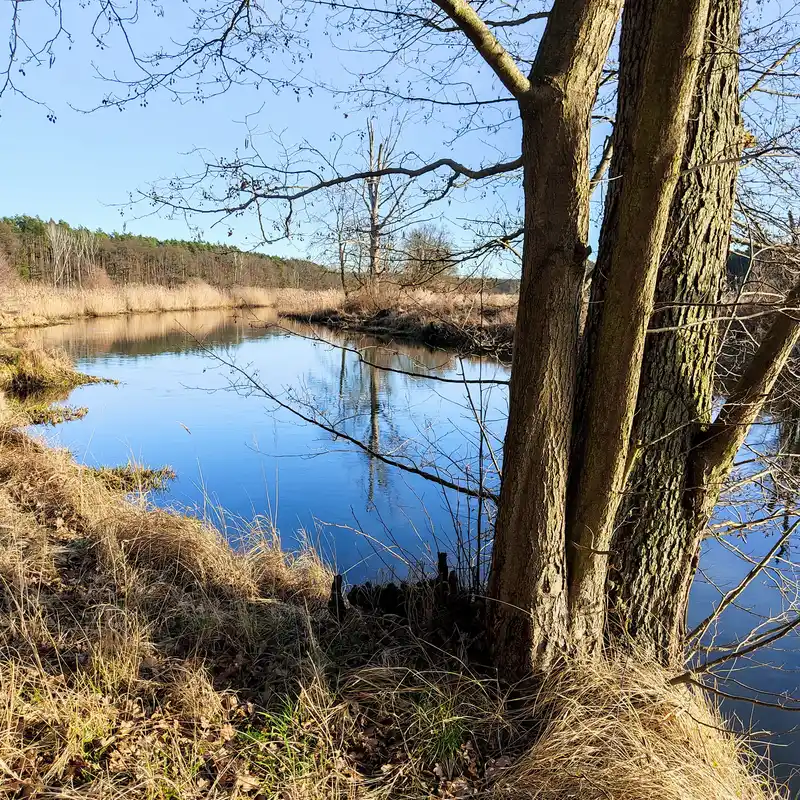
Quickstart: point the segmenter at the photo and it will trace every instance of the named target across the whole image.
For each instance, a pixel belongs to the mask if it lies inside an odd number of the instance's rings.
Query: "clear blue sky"
[[[116,45],[104,53],[95,48],[86,33],[90,24],[88,15],[76,8],[70,26],[75,41],[70,50],[63,41],[57,48],[58,57],[52,67],[46,65],[26,70],[27,75],[14,77],[28,94],[46,101],[49,109],[14,95],[3,97],[0,124],[0,170],[3,176],[0,215],[26,213],[107,230],[120,230],[125,222],[129,231],[165,238],[190,238],[191,232],[183,220],[171,220],[158,216],[136,219],[145,209],[134,212],[114,206],[126,203],[129,193],[147,186],[149,182],[191,170],[195,162],[184,154],[198,146],[225,154],[241,144],[245,133],[238,121],[265,102],[265,117],[279,130],[290,124],[297,136],[318,130],[320,102],[299,102],[288,94],[276,96],[269,90],[235,88],[223,96],[204,103],[191,102],[181,104],[162,94],[151,95],[145,108],[133,104],[121,111],[105,108],[90,114],[81,113],[69,107],[93,107],[110,87],[96,76],[91,62],[97,61],[106,72],[117,71],[130,76],[136,74],[122,48]],[[142,41],[168,42],[169,36],[185,33],[173,16],[160,20],[145,8],[136,30]],[[35,29],[51,29],[52,13],[43,0],[34,0],[24,8],[23,31],[33,39]],[[252,228],[245,219],[236,224],[235,238],[243,242]],[[208,238],[227,238],[225,230],[207,231]],[[54,125],[46,119],[50,108],[58,117]],[[290,244],[271,248],[290,251],[296,249]],[[3,8],[4,17],[10,18],[10,8]]]
[[[104,109],[87,115],[69,107],[94,107],[110,87],[96,76],[93,61],[106,73],[136,74],[118,36],[106,51],[97,49],[88,34],[90,15],[71,0],[63,0],[68,13],[66,21],[75,41],[70,48],[64,40],[56,48],[56,63],[28,69],[26,76],[14,75],[26,92],[47,102],[49,109],[9,93],[0,102],[0,154],[4,190],[0,198],[0,216],[25,213],[106,230],[126,230],[166,238],[186,238],[192,235],[184,220],[153,216],[141,218],[146,209],[122,208],[130,193],[160,179],[191,171],[198,163],[187,153],[197,147],[225,155],[245,142],[244,116],[264,106],[258,118],[260,129],[278,131],[289,144],[305,139],[326,150],[332,135],[363,129],[368,112],[340,105],[323,92],[299,99],[291,92],[276,94],[269,88],[237,87],[207,102],[179,104],[166,94],[150,95],[146,108],[131,104],[123,111]],[[515,125],[500,131],[489,130],[448,144],[440,116],[432,120],[417,118],[404,132],[403,149],[414,149],[425,159],[451,155],[475,166],[519,154],[519,133]],[[356,58],[332,45],[330,39],[312,26],[309,36],[315,57],[303,67],[305,73],[344,85],[353,80],[353,73],[368,68],[368,56]],[[181,3],[166,5],[163,18],[154,14],[149,4],[142,4],[141,18],[133,30],[142,53],[185,34],[186,16]],[[52,27],[53,17],[46,0],[33,0],[21,5],[23,34],[33,39]],[[451,227],[459,228],[459,219],[481,217],[481,211],[497,203],[497,196],[483,197],[475,190],[444,210]],[[253,241],[255,226],[249,217],[233,221],[234,236],[227,238],[227,226],[211,230],[209,217],[199,222],[206,238],[245,245]],[[499,94],[493,78],[479,63],[466,76],[478,95]],[[305,255],[308,244],[295,240],[268,246],[270,252],[291,255]],[[274,57],[276,71],[292,68],[287,55],[282,69],[280,53]],[[516,203],[517,188],[506,190],[509,204]],[[6,31],[11,11],[11,3],[2,9]],[[54,125],[46,118],[50,109],[58,118]]]

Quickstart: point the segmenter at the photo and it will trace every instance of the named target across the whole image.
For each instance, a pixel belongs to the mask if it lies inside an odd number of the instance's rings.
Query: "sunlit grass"
[[[204,283],[193,283],[174,288],[151,285],[129,285],[92,289],[56,289],[49,286],[20,282],[4,288],[0,302],[0,329],[50,324],[76,318],[113,316],[118,314],[225,308],[265,307],[274,305],[274,293],[270,290],[254,287],[233,288],[228,290],[216,288]]]

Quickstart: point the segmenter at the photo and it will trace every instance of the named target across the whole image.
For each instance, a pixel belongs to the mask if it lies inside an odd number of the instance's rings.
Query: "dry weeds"
[[[727,732],[723,719],[706,697],[685,687],[670,686],[670,672],[644,659],[622,657],[600,664],[575,664],[562,671],[554,670],[539,690],[534,707],[535,716],[546,721],[537,742],[513,767],[500,785],[498,795],[543,800],[573,797],[588,800],[678,800],[710,798],[717,800],[760,800],[782,796],[765,777],[757,777],[765,767],[739,737]]]
[[[755,778],[757,766],[742,741],[724,732],[722,720],[701,696],[667,684],[667,674],[652,665],[629,662],[564,669],[545,682],[532,702],[515,701],[496,680],[425,644],[407,628],[351,610],[341,625],[328,616],[325,600],[331,576],[310,551],[286,557],[268,524],[255,525],[251,547],[234,550],[209,525],[127,500],[64,452],[52,450],[15,430],[4,427],[0,442],[0,786],[9,796],[131,798],[366,798],[406,797],[594,798],[737,798],[747,800],[778,797],[767,781]]]
[[[16,347],[0,339],[0,390],[18,396],[27,396],[50,390],[70,390],[80,384],[97,380],[76,371],[71,360],[64,351],[56,350],[47,351],[35,348]]]
[[[21,282],[7,288],[0,299],[0,328],[13,328],[46,325],[83,317],[102,317],[123,314],[224,308],[259,307],[273,306],[274,302],[273,291],[258,287],[235,287],[229,290],[222,290],[203,283],[193,283],[175,288],[151,285],[130,285],[81,290],[55,289],[47,286]]]
[[[377,334],[417,340],[434,347],[454,348],[466,352],[482,352],[505,356],[510,353],[516,310],[516,296],[489,293],[481,294],[456,290],[404,289],[387,284],[376,290],[365,289],[347,296],[339,290],[269,289],[241,286],[226,291],[199,282],[172,289],[159,286],[131,285],[67,291],[21,282],[8,287],[0,301],[0,329],[41,326],[78,318],[94,318],[136,313],[210,309],[267,308],[288,317]]]
[[[484,353],[507,359],[511,352],[516,314],[516,297],[511,295],[466,293],[457,291],[439,292],[424,289],[402,290],[396,287],[385,287],[378,291],[364,290],[341,299],[338,303],[321,304],[325,298],[317,293],[316,302],[309,296],[306,306],[299,311],[289,304],[277,306],[279,313],[301,321],[308,321],[332,327],[365,332],[373,335],[418,341],[435,348],[453,349],[466,354]]]
[[[80,373],[75,370],[71,360],[64,351],[56,349],[46,350],[28,345],[18,347],[0,339],[0,422],[38,425],[47,424],[51,425],[82,418],[88,412],[87,408],[55,404],[66,399],[75,387],[86,383],[114,382]]]

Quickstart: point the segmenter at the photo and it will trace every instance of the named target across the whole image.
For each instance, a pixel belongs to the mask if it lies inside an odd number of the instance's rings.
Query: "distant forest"
[[[242,251],[235,247],[187,240],[160,240],[152,237],[74,227],[63,221],[44,221],[37,217],[22,215],[0,218],[0,266],[5,274],[65,287],[93,287],[116,283],[142,283],[174,286],[193,281],[202,281],[221,287],[240,285],[275,287],[329,288],[338,284],[337,275],[312,261]]]

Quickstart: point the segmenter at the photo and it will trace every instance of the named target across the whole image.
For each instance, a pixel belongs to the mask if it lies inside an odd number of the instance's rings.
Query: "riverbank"
[[[207,521],[154,508],[144,496],[77,464],[69,454],[35,442],[8,415],[0,421],[0,693],[0,787],[11,797],[186,798],[385,798],[472,797],[560,799],[765,798],[777,795],[745,766],[757,767],[742,741],[722,732],[722,719],[698,693],[669,685],[667,672],[633,658],[589,666],[573,664],[535,686],[525,703],[495,679],[490,669],[465,657],[468,642],[443,634],[431,603],[412,624],[351,609],[339,620],[327,608],[332,575],[311,550],[285,555],[270,525],[256,520],[235,548]]]
[[[50,325],[84,317],[104,317],[124,314],[226,308],[264,307],[274,305],[274,296],[271,291],[257,287],[241,287],[225,291],[202,283],[189,284],[174,288],[150,285],[134,285],[114,286],[98,289],[60,289],[19,281],[3,289],[0,305],[0,329],[9,329]]]
[[[95,377],[76,371],[70,359],[62,352],[15,346],[0,339],[0,412],[22,424],[57,424],[83,417],[88,412],[88,408],[77,408],[57,404],[67,398],[72,390],[78,386],[95,383],[116,383],[113,379]]]
[[[432,348],[453,350],[466,355],[490,355],[505,361],[510,360],[516,315],[516,296],[499,294],[478,295],[455,292],[441,293],[423,290],[404,292],[356,293],[326,306],[317,302],[317,307],[309,310],[296,310],[286,301],[279,308],[280,315],[299,321],[339,329],[366,333],[378,337],[419,342]]]
[[[176,288],[142,285],[115,286],[101,289],[69,290],[19,282],[6,288],[0,301],[0,330],[51,325],[82,318],[108,317],[131,314],[220,309],[247,309],[252,311],[254,325],[258,322],[258,309],[272,309],[279,315],[299,321],[340,329],[368,333],[375,336],[419,342],[433,348],[449,349],[468,354],[488,354],[507,360],[511,352],[516,312],[516,297],[510,295],[412,290],[402,291],[388,287],[378,292],[361,291],[347,296],[336,290],[271,289],[255,287],[237,287],[223,290],[204,284],[190,284]]]

